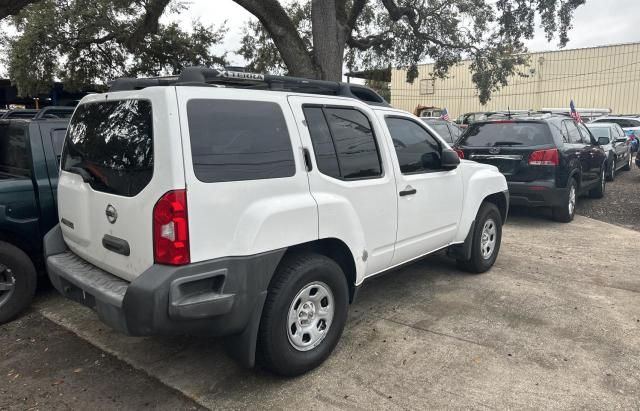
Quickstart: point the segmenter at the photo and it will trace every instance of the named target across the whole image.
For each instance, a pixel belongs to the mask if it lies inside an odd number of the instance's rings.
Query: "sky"
[[[586,4],[578,8],[574,15],[573,28],[569,33],[570,41],[565,48],[580,48],[620,43],[640,41],[640,0],[587,0]],[[219,51],[230,50],[237,50],[240,44],[243,23],[252,17],[247,11],[230,0],[192,0],[187,3],[188,9],[177,16],[166,16],[164,21],[177,20],[187,25],[197,18],[204,24],[218,26],[226,22],[229,30],[224,43],[219,47]],[[537,29],[534,39],[526,43],[530,51],[544,51],[557,50],[557,38],[548,43],[541,29]],[[239,56],[229,53],[227,57],[230,63],[234,65],[242,65],[243,61]]]

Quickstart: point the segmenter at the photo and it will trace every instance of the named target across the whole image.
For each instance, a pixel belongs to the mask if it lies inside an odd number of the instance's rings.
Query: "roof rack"
[[[112,92],[130,90],[139,90],[147,87],[176,85],[185,86],[218,86],[249,89],[288,91],[315,94],[341,96],[358,99],[371,105],[384,106],[390,106],[381,96],[371,89],[365,86],[354,84],[321,80],[314,80],[296,77],[262,74],[231,70],[219,70],[203,67],[187,67],[177,76],[146,78],[122,78],[111,81],[109,91]]]
[[[57,119],[70,118],[74,111],[74,107],[60,106],[49,106],[40,110],[33,118],[34,120],[45,119]]]
[[[25,119],[32,119],[39,111],[35,109],[11,109],[2,115],[1,119],[14,119],[18,118]]]

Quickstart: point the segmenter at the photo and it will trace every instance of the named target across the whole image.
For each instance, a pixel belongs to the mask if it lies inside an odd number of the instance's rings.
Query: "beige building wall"
[[[562,107],[568,107],[571,97],[578,108],[610,108],[612,112],[621,114],[640,113],[640,43],[632,43],[599,47],[530,54],[529,67],[525,68],[525,72],[535,71],[527,77],[514,76],[509,81],[509,85],[492,94],[491,100],[485,105],[481,105],[469,71],[469,61],[464,61],[450,69],[448,78],[431,80],[432,64],[418,66],[419,75],[413,84],[406,83],[406,70],[392,70],[391,87],[391,106],[413,112],[418,104],[427,106],[446,107],[452,119],[465,112],[501,110],[520,110]]]

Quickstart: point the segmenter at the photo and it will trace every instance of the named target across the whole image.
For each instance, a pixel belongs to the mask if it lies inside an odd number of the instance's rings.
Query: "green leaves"
[[[423,62],[434,62],[434,77],[445,77],[450,67],[465,59],[471,59],[472,80],[477,88],[480,101],[484,104],[490,99],[491,93],[506,85],[512,75],[527,76],[524,41],[533,38],[537,20],[550,41],[557,35],[560,48],[567,44],[573,11],[586,0],[350,0],[335,2],[345,9],[348,16],[344,65],[351,71],[396,67],[407,69],[407,81],[412,82],[418,74],[417,65]],[[251,22],[247,24],[239,53],[250,62],[250,66],[261,71],[286,71],[287,67],[271,38],[260,22]],[[310,25],[312,11],[308,1],[291,3],[286,11],[307,47],[307,53],[315,58],[316,72],[331,71],[324,67],[325,62],[313,47],[311,30],[304,29]],[[271,16],[262,13],[259,17],[262,23]]]
[[[61,80],[69,90],[104,86],[108,80],[126,75],[135,76],[153,76],[177,73],[185,66],[198,65],[223,65],[225,57],[213,54],[212,47],[222,41],[226,31],[224,27],[216,29],[194,22],[188,31],[181,29],[178,24],[160,25],[157,21],[166,8],[180,10],[183,5],[177,1],[161,0],[44,0],[25,8],[11,21],[19,34],[7,39],[6,60],[10,78],[15,81],[20,95],[33,95],[48,92],[54,80]]]

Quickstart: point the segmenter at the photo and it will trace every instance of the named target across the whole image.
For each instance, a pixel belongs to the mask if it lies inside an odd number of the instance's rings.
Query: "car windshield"
[[[448,128],[446,124],[442,123],[426,122],[429,126],[435,130],[443,139],[449,143],[452,143],[451,138],[451,136]]]
[[[589,127],[590,130],[596,139],[602,137],[610,137],[610,128],[608,127]]]
[[[474,147],[515,146],[535,146],[552,144],[553,140],[549,128],[545,123],[525,122],[502,121],[498,122],[473,123],[462,136],[458,145]]]

